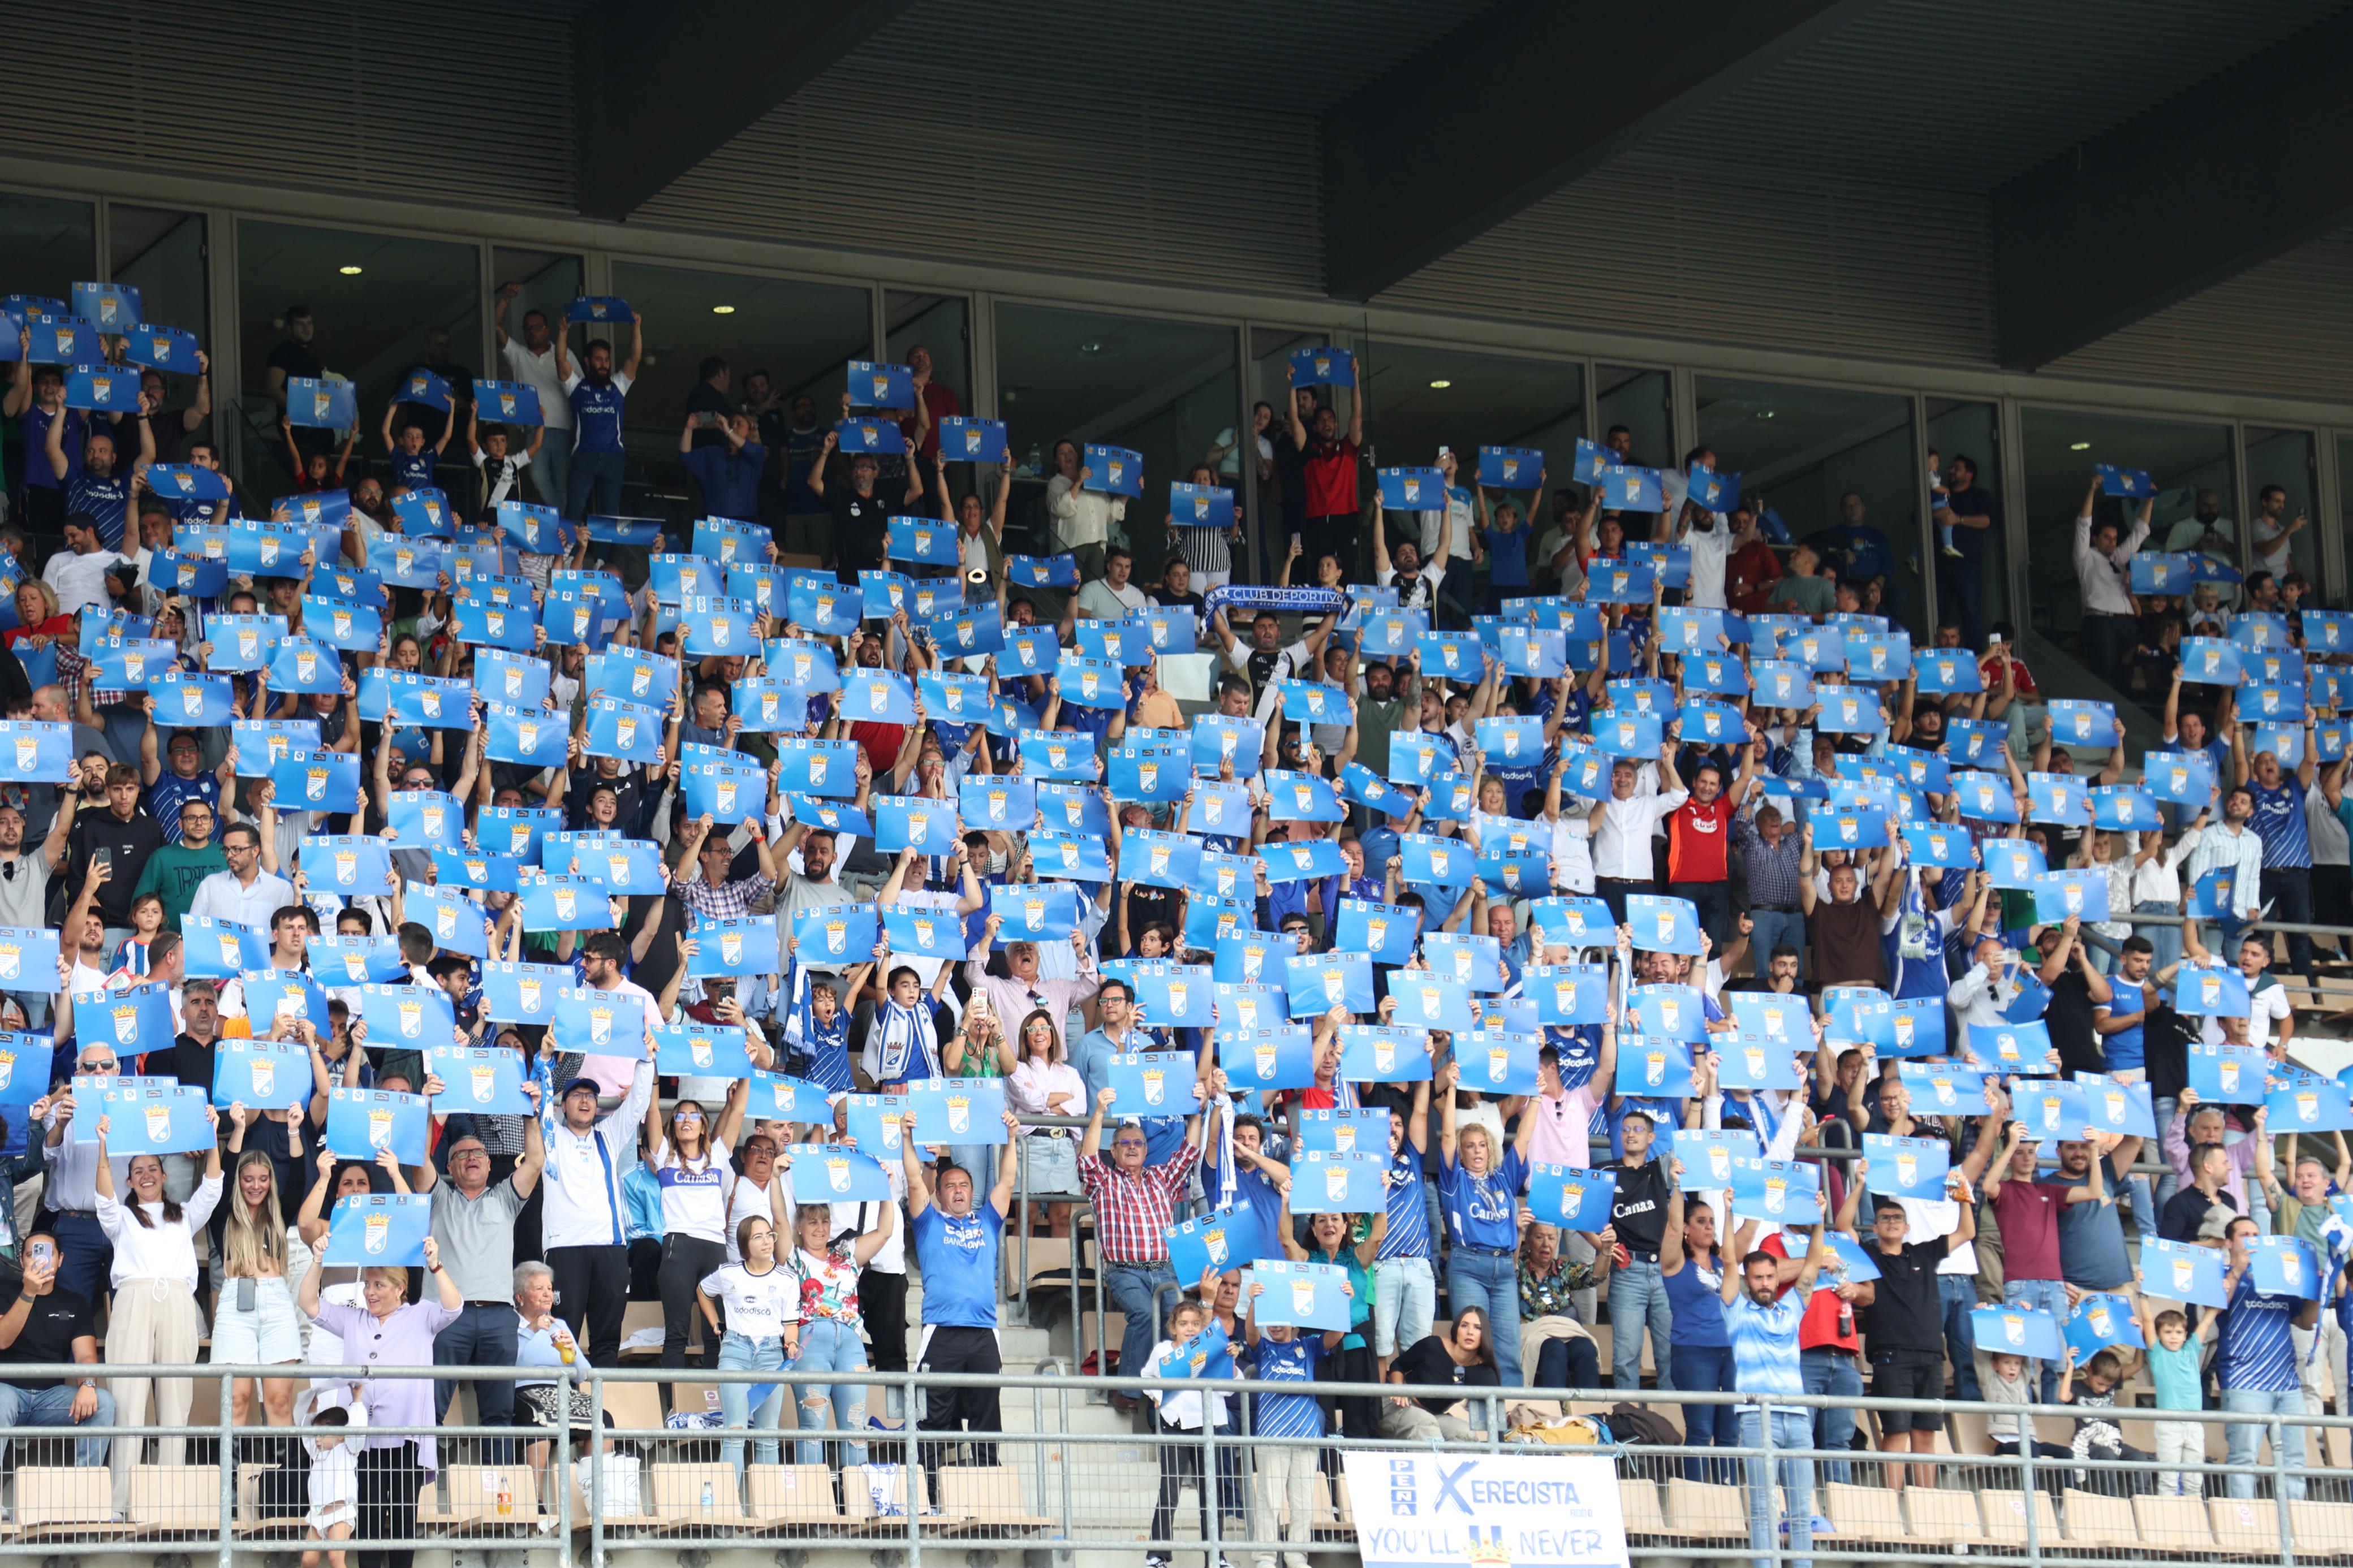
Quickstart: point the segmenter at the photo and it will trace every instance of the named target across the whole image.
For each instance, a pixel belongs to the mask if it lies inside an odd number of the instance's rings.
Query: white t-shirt
[[[2276,984],[2253,994],[2246,1027],[2247,1043],[2259,1049],[2267,1048],[2274,1032],[2274,1023],[2287,1020],[2291,1016],[2291,1005],[2284,984]],[[2200,1036],[2201,1043],[2221,1044],[2224,1038],[2218,1017],[2210,1015],[2205,1020]]]
[[[739,1262],[732,1262],[706,1276],[698,1283],[701,1291],[721,1303],[728,1332],[756,1340],[781,1338],[784,1324],[799,1321],[799,1276],[772,1261],[766,1272],[754,1275]]]
[[[757,1216],[776,1223],[770,1190],[738,1176],[730,1186],[725,1240],[728,1263],[739,1264],[744,1260],[740,1242],[740,1227],[744,1220]],[[789,1184],[780,1173],[771,1173],[771,1185],[780,1185],[785,1197],[784,1222],[778,1232],[780,1237],[791,1237],[797,1211],[790,1196]]]
[[[60,549],[42,569],[41,577],[57,594],[60,614],[70,616],[87,605],[107,606],[110,602],[103,582],[106,570],[124,558],[102,548],[84,555]]]
[[[2253,550],[2257,567],[2272,573],[2276,576],[2284,575],[2292,566],[2292,547],[2284,523],[2258,517],[2252,523]]]
[[[1729,526],[1718,516],[1711,531],[1704,531],[1694,528],[1686,532],[1683,542],[1691,553],[1691,574],[1683,602],[1692,607],[1726,608],[1725,591],[1726,564],[1733,549]]]
[[[1117,620],[1131,613],[1143,610],[1147,605],[1146,595],[1132,581],[1124,586],[1114,587],[1105,578],[1090,581],[1081,589],[1076,608],[1081,617],[1102,620]]]
[[[486,487],[485,509],[494,510],[501,501],[518,497],[522,471],[533,460],[528,451],[511,451],[493,468],[486,452],[476,450],[473,454],[473,463],[482,472]]]
[[[544,353],[534,353],[518,338],[511,336],[501,349],[501,358],[512,379],[533,385],[538,392],[543,421],[548,428],[571,429],[574,424],[573,412],[561,378],[557,375],[553,342]]]
[[[659,1186],[665,1235],[681,1234],[718,1244],[727,1239],[723,1230],[728,1220],[728,1190],[733,1184],[733,1174],[724,1155],[709,1152],[691,1163],[682,1159],[664,1139],[657,1148],[651,1166]]]

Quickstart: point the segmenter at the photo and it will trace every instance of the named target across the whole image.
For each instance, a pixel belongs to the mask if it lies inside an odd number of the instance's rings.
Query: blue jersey
[[[1258,1380],[1268,1382],[1312,1383],[1324,1350],[1321,1331],[1297,1329],[1294,1339],[1282,1343],[1263,1335],[1250,1352]],[[1314,1396],[1306,1394],[1258,1394],[1254,1427],[1259,1436],[1290,1437],[1324,1436],[1324,1430],[1320,1405]]]
[[[125,510],[130,494],[127,479],[116,473],[100,478],[77,467],[64,482],[64,503],[66,514],[86,513],[97,521],[101,543],[110,551],[121,552],[125,535]]]
[[[1722,1309],[1735,1364],[1736,1389],[1742,1393],[1800,1394],[1804,1392],[1799,1341],[1804,1309],[1794,1289],[1783,1292],[1771,1307],[1759,1307],[1745,1289]]]
[[[1505,1147],[1499,1165],[1491,1165],[1486,1174],[1473,1177],[1459,1161],[1440,1160],[1440,1203],[1455,1244],[1505,1255],[1515,1251],[1518,1240],[1516,1197],[1526,1177],[1526,1167],[1516,1147]]]
[[[2218,1330],[2219,1351],[2214,1370],[2224,1394],[2235,1390],[2284,1392],[2299,1385],[2290,1323],[2305,1304],[2300,1299],[2259,1294],[2253,1289],[2252,1268],[2238,1280]]]
[[[1377,1261],[1430,1258],[1431,1250],[1420,1155],[1409,1138],[1392,1158],[1385,1177],[1388,1226],[1377,1255]],[[1266,1232],[1271,1237],[1276,1233],[1271,1226]]]
[[[190,801],[199,801],[212,807],[217,816],[220,793],[217,775],[204,771],[187,779],[167,770],[147,789],[147,811],[157,822],[165,842],[175,845],[182,843],[181,810]]]
[[[1543,1040],[1558,1053],[1558,1071],[1564,1091],[1573,1091],[1590,1081],[1598,1068],[1599,1050],[1599,1026],[1543,1026]]]
[[[2312,861],[2304,805],[2306,789],[2294,776],[2284,773],[2282,784],[2268,789],[2251,779],[2247,786],[2255,802],[2252,825],[2263,841],[2262,863],[2265,869],[2279,868],[2310,868]]]
[[[1004,1219],[984,1197],[968,1215],[950,1217],[934,1203],[927,1205],[909,1224],[923,1282],[923,1320],[926,1325],[994,1329],[997,1326],[997,1292]]]
[[[428,445],[415,455],[396,449],[391,454],[390,462],[395,486],[415,490],[434,487],[438,454]]]
[[[576,374],[567,387],[567,396],[575,414],[575,452],[622,452],[621,432],[627,396],[631,384],[630,378],[617,373],[600,382]]]

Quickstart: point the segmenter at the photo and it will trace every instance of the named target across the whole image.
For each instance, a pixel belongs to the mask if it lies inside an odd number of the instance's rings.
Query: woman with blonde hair
[[[221,1289],[214,1318],[211,1360],[228,1364],[299,1364],[302,1352],[300,1320],[289,1275],[288,1227],[279,1197],[276,1162],[267,1152],[244,1149],[246,1131],[259,1113],[239,1103],[229,1108],[233,1126],[227,1147],[235,1164],[221,1241]],[[291,1376],[260,1381],[266,1425],[290,1426],[297,1384]],[[252,1425],[253,1381],[240,1379],[232,1388],[233,1421],[238,1426]]]
[[[1008,1103],[1017,1115],[1075,1117],[1084,1114],[1086,1091],[1082,1078],[1067,1061],[1050,1014],[1041,1007],[1024,1016],[1013,1047],[1018,1059],[1008,1080]],[[1036,1127],[1026,1130],[1018,1156],[1028,1163],[1027,1189],[1031,1197],[1078,1194],[1076,1145],[1073,1128]],[[1067,1201],[1039,1205],[1046,1210],[1050,1236],[1067,1236],[1071,1211]]]
[[[976,990],[967,1001],[958,1030],[943,1049],[943,1070],[945,1077],[967,1079],[1005,1079],[1018,1067],[1018,1059],[987,991]],[[970,1173],[978,1191],[993,1190],[996,1173],[996,1146],[988,1144],[959,1144],[948,1149],[952,1162]],[[976,1118],[971,1125],[982,1125]]]
[[[1538,1118],[1522,1114],[1513,1143],[1499,1150],[1497,1139],[1482,1124],[1461,1128],[1454,1092],[1461,1080],[1459,1065],[1451,1059],[1439,1071],[1438,1091],[1441,1105],[1440,1197],[1451,1244],[1446,1265],[1448,1293],[1459,1317],[1466,1307],[1482,1308],[1490,1321],[1494,1355],[1505,1388],[1522,1386],[1517,1279],[1518,1194],[1528,1174],[1527,1152]]]

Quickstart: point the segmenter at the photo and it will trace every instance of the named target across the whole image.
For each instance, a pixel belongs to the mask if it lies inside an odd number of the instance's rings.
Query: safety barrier
[[[16,1464],[0,1556],[210,1552],[227,1568],[235,1553],[300,1550],[306,1500],[288,1442],[298,1436],[436,1440],[441,1454],[411,1513],[376,1511],[371,1499],[405,1469],[368,1459],[357,1532],[343,1550],[497,1549],[602,1567],[611,1551],[752,1549],[892,1551],[917,1565],[927,1552],[1008,1550],[1229,1554],[1355,1551],[1356,1518],[1336,1462],[1344,1452],[1605,1456],[1612,1460],[1631,1556],[1846,1562],[1997,1558],[2053,1568],[2089,1568],[2123,1552],[2179,1559],[2307,1561],[2353,1556],[2353,1472],[2307,1463],[2307,1432],[2353,1438],[2353,1420],[2311,1415],[2162,1413],[2200,1429],[2191,1458],[1993,1453],[1982,1438],[1988,1416],[2030,1415],[2048,1444],[2083,1416],[2113,1421],[2134,1448],[2154,1455],[2153,1410],[2001,1406],[1885,1399],[1594,1390],[1557,1394],[1570,1412],[1603,1411],[1622,1398],[1700,1426],[1727,1405],[1742,1415],[1741,1442],[1525,1447],[1504,1432],[1511,1408],[1552,1390],[1496,1394],[1508,1415],[1452,1436],[1345,1441],[1256,1435],[1248,1401],[1234,1401],[1229,1431],[1079,1430],[1065,1368],[1049,1361],[1024,1374],[821,1373],[827,1384],[902,1391],[904,1426],[828,1426],[821,1388],[761,1393],[775,1373],[578,1368],[585,1403],[609,1424],[593,1446],[585,1422],[568,1433],[563,1463],[543,1430],[474,1426],[261,1428],[228,1425],[232,1381],[285,1374],[289,1367],[9,1367],[20,1386],[90,1374],[218,1379],[223,1417],[208,1426],[0,1429]],[[1931,1416],[1934,1451],[1896,1455],[1791,1441],[1828,1410],[1853,1415],[1867,1434],[1894,1411]],[[681,1412],[723,1385],[745,1384],[770,1420],[812,1412],[812,1429],[665,1425],[658,1384],[670,1382]],[[1397,1385],[1118,1379],[1111,1388],[1392,1398]],[[996,1397],[995,1430],[923,1432],[914,1423],[933,1391]],[[132,1437],[187,1446],[176,1463],[73,1463],[74,1443]],[[482,1368],[304,1368],[304,1376],[506,1382],[514,1372]],[[2213,1456],[2232,1426],[2256,1427],[2269,1462],[2234,1465]],[[1183,1488],[1159,1520],[1165,1476]],[[1887,1474],[1900,1461],[1914,1472],[1900,1490]]]

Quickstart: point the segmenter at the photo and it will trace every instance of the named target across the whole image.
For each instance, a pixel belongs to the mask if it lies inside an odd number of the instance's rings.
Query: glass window
[[[957,408],[969,414],[974,405],[969,362],[969,305],[965,297],[890,290],[885,292],[886,360],[907,364],[919,346],[931,357],[933,382],[955,395]]]
[[[1909,396],[1704,377],[1695,381],[1698,444],[1713,450],[1719,473],[1741,475],[1741,504],[1771,509],[1792,542],[1803,542],[1843,580],[1854,583],[1864,608],[1906,626],[1923,642],[1929,631],[1919,526],[1922,492]],[[1770,585],[1761,582],[1752,591],[1760,608]]]
[[[1434,464],[1440,446],[1450,447],[1457,459],[1460,484],[1474,488],[1481,446],[1528,448],[1543,453],[1546,479],[1559,495],[1567,495],[1577,439],[1586,432],[1582,363],[1483,354],[1455,349],[1375,341],[1366,350],[1368,426],[1379,462],[1392,467]],[[1450,540],[1450,562],[1440,592],[1466,614],[1531,592],[1529,571],[1535,561],[1530,531],[1542,535],[1554,525],[1554,510],[1532,471],[1518,487],[1489,494],[1491,508],[1509,500],[1519,517],[1504,584],[1494,586],[1496,550],[1466,536]],[[1423,535],[1415,542],[1427,553],[1437,545],[1435,514],[1423,514]],[[1392,543],[1413,519],[1392,516]]]
[[[207,277],[206,219],[203,215],[115,203],[109,209],[111,279],[140,289],[144,321],[194,332],[208,356],[212,348]],[[209,436],[209,417],[192,417],[200,407],[195,364],[185,374],[165,376],[165,418],[156,423],[159,462],[177,461],[189,437]]]
[[[2311,432],[2248,426],[2244,432],[2247,475],[2254,508],[2248,540],[2249,567],[2284,577],[2289,570],[2299,571],[2317,590],[2323,575],[2317,537],[2312,523],[2317,494],[2314,437]]]
[[[241,219],[237,247],[241,384],[236,410],[243,447],[238,472],[249,493],[270,500],[292,488],[291,459],[279,426],[286,375],[322,375],[355,384],[360,425],[347,480],[370,471],[388,476],[380,433],[388,401],[410,367],[421,363],[470,381],[481,340],[483,289],[478,246]],[[462,452],[452,449],[436,476],[455,498],[466,492]],[[446,415],[409,405],[410,418],[438,440]],[[304,428],[296,433],[305,453],[338,445],[326,433]]]
[[[2009,623],[2011,595],[2001,477],[1999,410],[1996,404],[1931,398],[1926,399],[1926,443],[1942,481],[1954,483],[1964,463],[1969,470],[1969,485],[1961,493],[1962,507],[1952,513],[1960,522],[1936,521],[1934,529],[1937,620],[1959,626],[1965,646],[1982,651],[1990,626]],[[1988,518],[1987,527],[1972,527],[1967,520]]]
[[[996,308],[999,402],[1016,462],[1016,488],[1008,520],[1008,549],[1056,553],[1068,547],[1051,539],[1046,499],[1060,444],[1096,442],[1134,449],[1143,457],[1143,494],[1127,501],[1125,521],[1113,533],[1135,553],[1135,580],[1155,583],[1173,551],[1168,526],[1168,486],[1210,458],[1221,438],[1230,441],[1238,403],[1237,345],[1233,330],[1215,325],[1004,303]]]
[[[786,549],[803,555],[821,554],[825,542],[820,506],[804,491],[798,508],[784,479],[806,477],[807,464],[841,414],[848,361],[872,357],[871,293],[868,289],[616,261],[611,268],[612,289],[645,319],[647,354],[627,407],[627,445],[651,488],[626,498],[630,510],[685,522],[699,504],[679,458],[689,401],[710,359],[727,363],[727,401],[741,404],[754,377],[766,381],[777,419],[763,419],[763,431],[785,444],[775,487],[762,485],[762,518],[773,525],[781,514],[789,523]],[[782,513],[767,495],[773,487],[783,497]]]
[[[1260,417],[1258,404],[1266,405],[1264,437],[1271,454],[1261,488],[1260,501],[1262,581],[1272,582],[1281,574],[1292,536],[1303,533],[1306,496],[1303,458],[1288,435],[1287,399],[1305,399],[1303,418],[1313,418],[1312,409],[1329,405],[1343,422],[1347,418],[1357,389],[1350,387],[1318,386],[1293,390],[1289,381],[1291,355],[1299,350],[1346,345],[1346,335],[1327,330],[1259,326],[1250,331],[1252,420],[1254,428]],[[1353,581],[1369,581],[1369,561],[1362,571],[1349,574]],[[1303,581],[1313,581],[1312,570],[1294,574]]]
[[[96,279],[95,209],[92,203],[0,192],[0,253],[8,257],[8,292],[33,293],[69,301],[71,283]]]
[[[2094,462],[2147,470],[2156,484],[2149,546],[2179,551],[2204,549],[2230,561],[2240,531],[2224,512],[2225,498],[2237,495],[2229,426],[2028,406],[2021,413],[2028,506],[2030,574],[2034,583],[2029,626],[2069,652],[2116,694],[2155,705],[2164,698],[2164,676],[2133,657],[2140,640],[2136,620],[2089,611],[2074,553],[2078,520],[2089,500],[2094,532],[2112,522],[2128,538],[2146,504],[2094,492]],[[2052,695],[2099,696],[2098,691],[2058,691]]]

